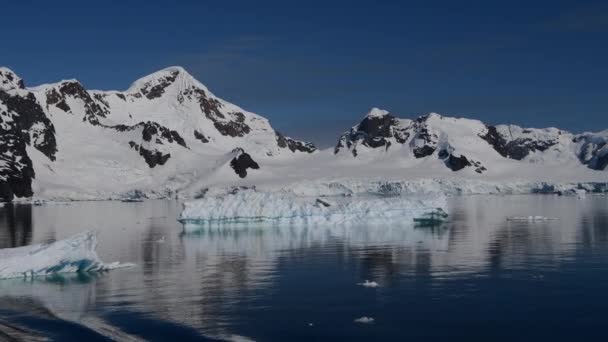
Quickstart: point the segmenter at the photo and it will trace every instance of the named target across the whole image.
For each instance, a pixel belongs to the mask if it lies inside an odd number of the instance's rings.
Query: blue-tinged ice
[[[107,264],[102,262],[96,253],[97,237],[94,232],[84,232],[67,239],[54,242],[14,248],[0,249],[0,279],[25,277],[44,276],[59,273],[96,272],[131,266],[133,264],[113,263]]]
[[[286,192],[265,192],[253,190],[245,190],[234,193],[206,197],[197,200],[186,202],[179,220],[184,223],[187,230],[196,226],[218,224],[248,224],[259,222],[266,224],[352,224],[397,221],[405,223],[413,223],[415,218],[424,217],[433,213],[442,213],[438,217],[444,218],[446,210],[446,196],[404,196],[392,197],[376,196],[326,197],[320,198],[299,196]]]

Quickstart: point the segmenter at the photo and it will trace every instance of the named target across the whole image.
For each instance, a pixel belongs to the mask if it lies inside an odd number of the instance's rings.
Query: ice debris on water
[[[358,318],[353,321],[356,323],[369,324],[374,323],[375,319],[371,317],[368,317],[364,316],[359,318]]]
[[[14,248],[0,249],[0,279],[43,276],[61,273],[98,272],[133,266],[133,264],[116,262],[107,264],[102,262],[95,251],[98,243],[96,234],[92,232],[84,232],[63,240],[53,242]]]
[[[371,288],[375,288],[379,286],[377,282],[373,281],[366,280],[362,283],[361,283],[356,284],[365,287]]]

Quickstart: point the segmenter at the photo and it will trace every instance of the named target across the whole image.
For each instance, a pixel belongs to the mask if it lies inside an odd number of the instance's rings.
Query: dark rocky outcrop
[[[281,148],[288,148],[292,152],[300,151],[299,152],[311,153],[317,150],[316,146],[309,142],[304,142],[295,140],[285,136],[278,132],[275,132],[277,141],[277,145]]]
[[[219,100],[209,97],[205,90],[195,87],[191,87],[183,91],[178,96],[178,101],[183,102],[185,98],[196,100],[199,103],[201,110],[206,117],[213,122],[215,128],[224,136],[237,137],[242,137],[250,133],[251,129],[245,122],[245,115],[240,112],[232,112],[225,114],[220,111],[223,105]]]
[[[129,144],[133,149],[139,152],[139,153],[144,159],[151,169],[158,165],[164,165],[168,161],[171,156],[170,153],[163,153],[157,150],[151,150],[147,149],[141,145],[139,145],[132,141],[130,141]]]
[[[158,165],[164,165],[172,155],[169,153],[164,153],[157,149],[152,147],[155,145],[159,145],[175,143],[187,149],[187,146],[184,140],[179,134],[178,132],[169,129],[155,122],[147,121],[149,122],[141,122],[135,125],[129,126],[125,125],[105,126],[104,127],[117,130],[122,132],[131,131],[138,129],[142,129],[142,139],[146,144],[143,143],[139,144],[133,141],[129,142],[130,147],[136,150],[145,160],[148,165],[152,168]]]
[[[398,143],[403,144],[409,137],[409,132],[405,129],[399,126],[399,120],[389,113],[378,115],[368,115],[356,126],[346,133],[341,136],[334,150],[335,154],[339,153],[341,149],[346,148],[351,150],[352,154],[356,157],[358,153],[356,145],[360,144],[367,147],[374,148],[384,147],[386,151],[392,143],[387,139],[394,138]]]
[[[199,140],[203,143],[208,143],[209,141],[209,139],[203,134],[196,130],[194,130],[194,135],[195,139]]]
[[[257,162],[254,161],[251,156],[242,149],[238,148],[233,151],[237,155],[231,160],[230,164],[233,169],[240,178],[245,178],[247,175],[247,169],[258,169],[260,168]]]
[[[472,160],[463,155],[455,155],[454,150],[451,146],[446,146],[439,151],[438,154],[439,159],[443,160],[445,164],[450,170],[455,171],[459,171],[467,167],[474,167],[476,172],[480,174],[488,170],[487,168],[477,161]]]
[[[243,123],[236,122],[232,121],[227,122],[215,121],[214,126],[221,134],[225,136],[238,137],[242,137],[251,132],[250,127]]]
[[[137,124],[129,126],[125,125],[104,126],[102,127],[114,129],[122,132],[131,131],[142,128],[142,139],[147,142],[151,142],[157,136],[162,139],[155,140],[158,144],[163,144],[163,141],[169,143],[176,143],[186,148],[187,146],[185,141],[178,132],[170,129],[155,122],[149,121],[145,122],[141,122]]]
[[[411,146],[413,154],[417,158],[423,158],[431,155],[435,152],[437,144],[438,138],[436,134],[429,132],[426,121],[429,117],[428,115],[417,118],[412,125],[415,135],[411,142]]]
[[[0,90],[0,102],[6,106],[8,111],[5,116],[5,120],[11,117],[20,133],[24,143],[33,146],[45,155],[51,160],[55,160],[55,154],[57,151],[57,147],[55,135],[55,128],[48,118],[32,93],[22,94],[13,94]]]
[[[74,81],[65,81],[61,83],[56,87],[50,88],[46,93],[46,102],[47,106],[54,105],[66,113],[77,114],[81,113],[72,113],[72,111],[66,100],[69,97],[82,101],[84,105],[83,121],[86,121],[94,125],[100,125],[99,118],[105,118],[109,113],[106,102],[97,100],[77,81],[73,80]]]
[[[576,136],[573,140],[574,143],[580,143],[581,145],[580,151],[578,151],[579,160],[589,168],[595,170],[606,170],[608,166],[608,136],[590,133],[587,133]]]
[[[31,160],[28,155],[26,149],[26,143],[22,136],[21,130],[18,124],[10,125],[6,125],[4,113],[0,113],[0,122],[5,128],[0,130],[0,201],[11,201],[15,196],[20,197],[29,197],[33,195],[31,184],[35,174]]]
[[[179,71],[176,70],[171,72],[167,75],[161,77],[156,80],[158,82],[150,82],[145,84],[141,89],[141,93],[149,99],[153,99],[161,97],[165,93],[165,89],[176,81],[178,74],[179,76]]]
[[[522,137],[510,140],[500,134],[495,126],[487,126],[487,133],[479,136],[486,141],[503,157],[517,160],[521,160],[528,156],[532,152],[538,151],[542,152],[547,150],[558,143],[558,141],[553,139],[551,140],[540,140],[527,137]],[[529,133],[532,131],[524,130],[523,133]]]
[[[0,67],[0,89],[8,90],[13,89],[25,89],[25,85],[22,79],[18,77],[15,73],[8,69]]]

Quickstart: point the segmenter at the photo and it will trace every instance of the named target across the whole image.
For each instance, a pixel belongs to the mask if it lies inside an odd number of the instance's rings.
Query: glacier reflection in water
[[[184,233],[177,219],[182,205],[173,201],[153,201],[140,203],[90,202],[36,206],[8,205],[0,209],[0,247],[7,248],[61,239],[87,229],[99,231],[99,256],[103,259],[135,262],[137,267],[95,276],[80,275],[45,279],[0,281],[0,332],[15,326],[64,339],[79,337],[124,340],[177,338],[196,340],[203,338],[270,340],[348,339],[353,340],[417,338],[422,336],[438,338],[484,338],[509,340],[521,336],[560,339],[593,335],[607,301],[604,289],[608,282],[608,198],[591,196],[584,199],[548,196],[475,196],[450,198],[450,221],[435,227],[413,227],[409,224],[380,226],[241,227],[237,229],[206,227],[195,233]],[[506,217],[530,215],[554,216],[558,221],[534,222],[507,222]],[[354,318],[374,317],[374,324],[353,324]],[[368,279],[378,282],[376,289],[356,285]],[[570,319],[573,311],[580,319]]]

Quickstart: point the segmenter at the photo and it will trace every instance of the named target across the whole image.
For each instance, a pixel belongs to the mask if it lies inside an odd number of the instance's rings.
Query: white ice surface
[[[184,203],[184,209],[180,218],[188,224],[193,222],[197,224],[218,223],[236,224],[240,223],[263,222],[282,224],[354,224],[364,221],[369,223],[396,220],[407,222],[439,209],[446,211],[446,196],[419,196],[397,197],[367,196],[337,197],[319,199],[315,197],[300,197],[290,193],[244,190],[233,194],[207,196],[201,199]]]
[[[361,283],[356,284],[365,287],[371,288],[375,288],[379,286],[377,282],[373,281],[366,280],[362,283]]]
[[[44,276],[59,273],[94,272],[132,266],[132,264],[123,264],[116,262],[108,264],[102,262],[95,251],[97,244],[96,234],[92,232],[85,232],[67,239],[55,242],[7,249],[0,249],[0,279],[25,277]]]
[[[371,317],[367,317],[366,316],[359,318],[358,318],[354,320],[355,323],[370,324],[374,322],[375,320],[375,319]]]

